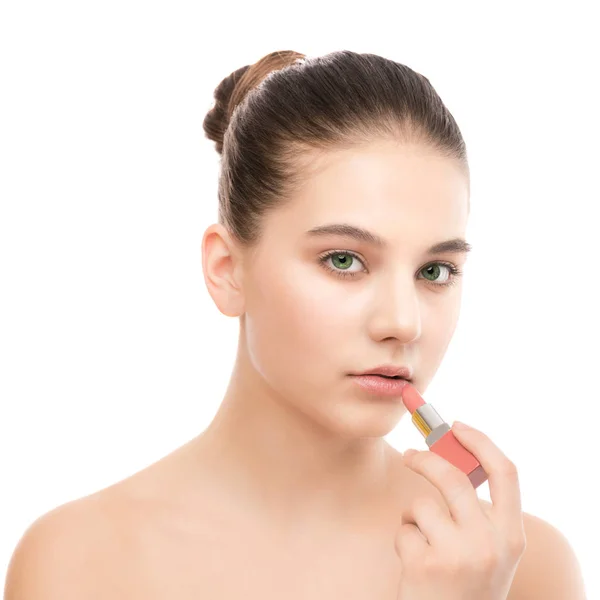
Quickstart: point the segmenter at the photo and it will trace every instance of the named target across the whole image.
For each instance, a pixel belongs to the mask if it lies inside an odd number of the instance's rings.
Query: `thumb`
[[[410,562],[414,559],[422,556],[429,546],[429,543],[416,524],[403,516],[402,522],[395,535],[395,550],[397,555],[404,562]]]

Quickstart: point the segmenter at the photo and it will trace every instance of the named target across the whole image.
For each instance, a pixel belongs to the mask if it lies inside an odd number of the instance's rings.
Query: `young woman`
[[[216,103],[204,120],[205,131],[221,155],[219,222],[207,228],[202,242],[204,280],[219,312],[239,319],[239,347],[229,386],[215,419],[199,435],[150,467],[90,496],[67,503],[40,517],[24,534],[13,555],[7,580],[7,600],[107,598],[381,600],[500,600],[585,598],[577,563],[569,544],[553,526],[521,510],[517,469],[486,435],[470,427],[455,436],[476,455],[488,474],[492,503],[479,500],[466,475],[432,452],[418,452],[410,461],[382,439],[408,412],[400,399],[367,391],[356,374],[373,372],[383,365],[399,370],[423,394],[443,359],[459,318],[462,274],[469,246],[464,238],[469,212],[470,183],[465,145],[458,126],[427,78],[399,63],[374,55],[343,51],[313,58],[283,50],[230,73],[215,90]]]

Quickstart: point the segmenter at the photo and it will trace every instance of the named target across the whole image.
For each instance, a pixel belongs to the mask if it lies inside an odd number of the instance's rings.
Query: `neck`
[[[227,392],[213,421],[194,442],[205,467],[210,469],[212,481],[216,479],[229,495],[254,514],[264,512],[265,518],[283,524],[317,521],[337,522],[353,519],[383,501],[389,488],[393,448],[381,437],[345,437],[313,419],[293,404],[280,397],[253,367],[244,352],[238,346],[238,355]]]

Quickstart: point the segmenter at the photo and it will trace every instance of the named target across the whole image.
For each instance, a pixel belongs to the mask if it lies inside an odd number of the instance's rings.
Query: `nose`
[[[410,343],[419,337],[421,333],[421,309],[417,292],[413,284],[402,279],[394,285],[387,284],[380,287],[377,291],[377,297],[373,299],[373,309],[369,327],[371,336],[377,341],[393,338],[405,343]]]

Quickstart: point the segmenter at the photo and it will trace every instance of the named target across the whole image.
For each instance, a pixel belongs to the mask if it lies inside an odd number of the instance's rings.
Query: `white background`
[[[0,456],[3,487],[0,515],[0,565],[3,576],[14,547],[27,526],[47,510],[111,484],[156,461],[207,427],[227,387],[237,342],[238,320],[221,315],[211,300],[202,276],[201,241],[205,227],[217,220],[218,154],[201,129],[215,86],[232,71],[275,50],[292,49],[312,56],[342,49],[379,54],[405,64],[428,77],[460,125],[467,144],[472,174],[471,214],[466,238],[474,247],[466,266],[462,310],[456,334],[426,397],[449,423],[458,418],[486,432],[519,467],[524,510],[547,520],[566,535],[581,562],[589,598],[599,597],[597,487],[599,288],[597,270],[598,233],[599,45],[592,3],[373,3],[358,11],[349,4],[207,5],[192,1],[145,2],[129,0],[94,2],[5,0],[0,12]],[[426,445],[407,417],[386,438],[400,450]],[[479,495],[489,499],[487,483]]]

